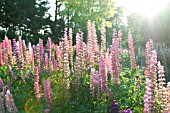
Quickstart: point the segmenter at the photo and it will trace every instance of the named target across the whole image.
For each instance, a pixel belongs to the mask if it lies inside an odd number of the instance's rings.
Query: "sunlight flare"
[[[168,0],[128,0],[126,3],[127,8],[129,11],[130,12],[135,12],[140,13],[147,16],[148,18],[152,18],[164,8],[168,2]]]

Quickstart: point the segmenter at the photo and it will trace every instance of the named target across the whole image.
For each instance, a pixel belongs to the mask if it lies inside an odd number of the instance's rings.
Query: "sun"
[[[126,8],[127,6],[127,10],[130,12],[135,12],[145,15],[149,18],[152,18],[164,8],[168,2],[168,0],[124,0],[124,4]]]

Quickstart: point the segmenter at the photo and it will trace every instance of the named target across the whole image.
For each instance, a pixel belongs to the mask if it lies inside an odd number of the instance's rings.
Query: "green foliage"
[[[143,112],[143,97],[145,89],[144,86],[144,76],[142,75],[140,76],[141,82],[142,80],[141,84],[138,84],[138,81],[136,76],[138,72],[139,73],[138,71],[126,69],[124,73],[121,73],[120,78],[121,81],[119,86],[112,86],[113,90],[113,95],[115,95],[115,100],[117,100],[117,102],[121,105],[121,109],[129,108],[135,113],[139,113]]]
[[[100,101],[98,100],[97,91],[96,92],[96,96],[94,97],[93,98],[90,92],[90,77],[89,72],[78,82],[77,83],[77,78],[74,77],[74,75],[70,75],[70,88],[68,92],[70,97],[66,98],[65,99],[65,95],[66,91],[64,90],[65,84],[63,81],[64,80],[63,75],[61,71],[54,70],[53,72],[45,72],[45,71],[39,74],[39,78],[40,82],[39,83],[42,96],[40,100],[38,101],[35,96],[34,89],[34,76],[32,72],[30,76],[30,77],[24,81],[20,78],[18,73],[15,69],[15,67],[13,67],[13,71],[17,76],[18,78],[15,82],[9,73],[7,66],[1,66],[0,69],[0,74],[4,76],[1,77],[5,84],[6,86],[6,80],[7,76],[9,77],[12,85],[11,92],[13,95],[16,107],[17,107],[18,111],[22,112],[31,113],[41,113],[47,108],[48,108],[44,95],[43,82],[45,80],[50,80],[51,84],[53,101],[53,107],[51,111],[51,113],[55,112],[56,113],[76,112],[81,113],[87,113],[96,112],[106,113],[109,107],[113,100],[117,100],[117,101],[121,107],[121,109],[129,108],[135,113],[139,113],[143,112],[143,97],[145,90],[144,86],[145,84],[145,78],[142,74],[144,70],[130,70],[126,67],[120,76],[120,85],[116,85],[111,82],[110,77],[109,80],[109,87],[113,93],[113,97],[107,97],[105,93],[101,94],[104,96],[101,96]],[[138,74],[142,75],[139,77],[141,82],[138,85],[138,79],[137,74]],[[22,71],[26,71],[27,73],[26,69]]]

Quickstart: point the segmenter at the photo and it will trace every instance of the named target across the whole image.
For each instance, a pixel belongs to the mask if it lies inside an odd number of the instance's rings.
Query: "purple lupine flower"
[[[0,113],[5,113],[4,106],[4,98],[3,97],[4,95],[2,91],[0,94]]]
[[[120,113],[131,113],[133,112],[129,109],[125,110],[127,109],[123,110],[121,110]]]
[[[44,113],[50,113],[50,109],[46,109],[45,108]]]
[[[18,111],[14,103],[13,97],[9,90],[8,89],[5,96],[5,100],[7,111],[10,113],[17,113]]]
[[[31,69],[30,69],[27,74],[26,79],[30,79],[29,78],[31,75]]]
[[[13,73],[12,68],[9,64],[8,66],[8,69],[10,73],[14,80],[18,79],[17,78],[15,74]]]
[[[108,109],[109,113],[119,113],[120,106],[119,105],[117,101],[115,100],[114,100]]]
[[[0,79],[0,88],[3,88],[4,84],[1,78]]]
[[[11,89],[12,87],[9,77],[7,77],[7,81],[8,89]]]
[[[44,91],[46,99],[47,104],[48,102],[48,107],[51,108],[52,108],[52,95],[51,82],[49,80],[45,80],[44,83]]]
[[[20,54],[19,53],[19,48],[17,44],[15,39],[13,39],[13,49],[14,55]]]

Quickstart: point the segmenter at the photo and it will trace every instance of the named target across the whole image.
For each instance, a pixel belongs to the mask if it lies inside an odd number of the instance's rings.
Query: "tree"
[[[84,31],[86,30],[87,22],[89,20],[94,21],[96,22],[96,26],[99,27],[101,23],[106,19],[104,18],[112,17],[114,13],[114,5],[113,0],[104,0],[106,1],[98,0],[63,0],[63,1],[65,4],[65,8],[62,12],[62,13],[65,17],[66,23],[67,21],[67,27],[72,27],[76,30],[73,31],[74,35],[76,31],[77,32],[79,28]]]
[[[7,34],[9,38],[14,38],[15,34],[21,35],[25,34],[29,34],[34,36],[34,37],[38,38],[40,37],[35,37],[39,35],[38,31],[39,32],[41,29],[45,29],[51,22],[50,19],[50,14],[47,13],[49,7],[47,7],[48,2],[46,1],[48,0],[28,0],[30,1],[24,0],[1,0],[0,5],[0,17],[1,15],[0,22],[0,28],[1,26],[4,30],[5,28],[6,34]],[[33,38],[32,42],[34,40]]]
[[[52,39],[55,39],[54,42],[58,42],[58,38],[63,36],[64,32],[64,30],[65,24],[63,15],[61,14],[61,10],[62,4],[61,0],[56,0],[56,5],[55,16],[55,20],[52,22],[51,27],[52,35]]]

